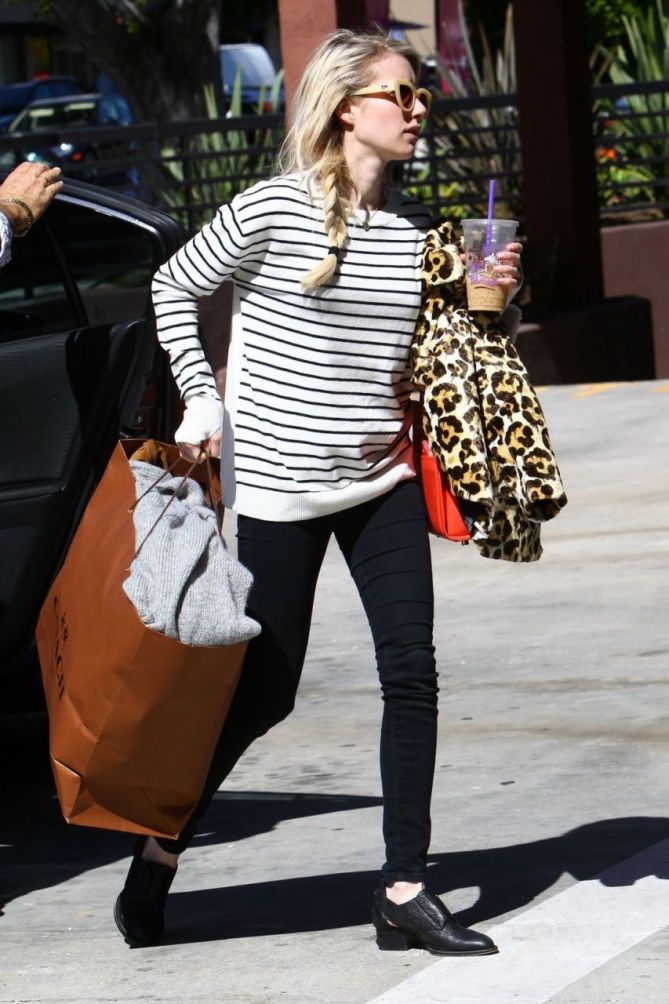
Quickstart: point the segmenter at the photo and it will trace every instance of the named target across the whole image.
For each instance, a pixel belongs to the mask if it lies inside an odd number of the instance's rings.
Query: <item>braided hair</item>
[[[354,92],[366,86],[372,78],[373,63],[387,54],[396,53],[405,57],[418,74],[421,61],[413,48],[380,32],[361,33],[340,29],[327,37],[315,52],[304,71],[293,99],[290,126],[279,157],[279,169],[285,173],[297,172],[308,185],[312,193],[322,201],[328,249],[323,260],[301,277],[301,286],[309,292],[329,282],[335,272],[340,251],[344,248],[347,236],[347,222],[353,205],[360,193],[350,173],[343,151],[343,131],[336,113],[342,101]]]

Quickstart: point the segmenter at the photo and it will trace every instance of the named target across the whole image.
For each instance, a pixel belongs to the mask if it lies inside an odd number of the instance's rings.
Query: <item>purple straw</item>
[[[490,247],[492,239],[492,221],[494,218],[494,211],[495,191],[496,183],[495,179],[491,179],[489,183],[488,209],[487,216],[486,239],[486,248]]]

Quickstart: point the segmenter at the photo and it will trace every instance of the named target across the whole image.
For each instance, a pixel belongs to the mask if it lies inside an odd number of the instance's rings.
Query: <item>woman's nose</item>
[[[421,99],[417,97],[414,104],[413,113],[413,117],[418,119],[422,122],[426,118],[428,114],[428,110],[427,106],[423,103]]]

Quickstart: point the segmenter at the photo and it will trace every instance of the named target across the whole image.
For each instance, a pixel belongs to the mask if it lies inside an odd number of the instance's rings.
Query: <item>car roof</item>
[[[74,95],[81,92],[81,88],[75,77],[60,75],[50,75],[33,80],[0,85],[0,113],[6,115],[5,109],[9,110],[12,114],[16,114],[24,108],[41,85],[50,86],[56,84],[62,87],[66,85],[71,88],[70,93]]]
[[[4,91],[9,90],[27,89],[44,82],[48,83],[55,82],[65,81],[79,86],[75,77],[70,75],[65,75],[55,74],[42,76],[25,81],[13,82],[14,83],[3,84],[0,90]]]
[[[265,48],[255,43],[232,44],[220,45],[219,51],[224,80],[225,84],[231,87],[234,83],[238,67],[241,74],[242,86],[272,86],[276,73],[271,57]]]
[[[49,107],[56,105],[66,105],[74,101],[78,102],[84,102],[95,103],[103,96],[99,93],[74,93],[69,95],[38,99],[30,103],[27,107],[27,109],[37,108],[46,106]]]

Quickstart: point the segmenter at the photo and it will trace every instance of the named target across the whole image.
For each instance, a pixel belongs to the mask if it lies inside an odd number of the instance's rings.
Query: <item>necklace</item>
[[[361,224],[364,231],[367,232],[371,229],[372,222],[377,213],[381,210],[386,203],[387,199],[384,196],[381,203],[376,209],[371,212],[367,207],[364,211],[365,217]]]
[[[372,224],[372,221],[379,210],[380,206],[370,214],[369,210],[365,210],[365,218],[362,223],[362,227],[365,232],[369,231]]]

